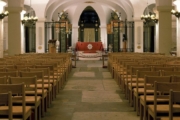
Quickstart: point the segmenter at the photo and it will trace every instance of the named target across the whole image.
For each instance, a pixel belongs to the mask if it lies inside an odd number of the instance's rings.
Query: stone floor
[[[102,68],[102,61],[77,61],[77,68],[73,68],[69,76],[68,81],[65,86],[63,90],[61,90],[60,94],[57,95],[57,97],[52,103],[51,107],[50,107],[45,115],[42,120],[139,120],[139,117],[137,117],[135,112],[134,112],[132,107],[129,106],[128,102],[125,98],[121,91],[114,80],[112,78],[110,73],[107,68]]]

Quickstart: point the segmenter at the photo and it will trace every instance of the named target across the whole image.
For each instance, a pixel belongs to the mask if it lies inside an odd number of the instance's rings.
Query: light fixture
[[[27,14],[26,14],[21,22],[22,22],[22,24],[30,25],[34,25],[38,20],[38,17],[35,16],[35,17],[29,13]],[[30,7],[32,10],[31,5],[31,0],[30,1]]]
[[[116,10],[112,13],[111,14],[111,19],[116,20],[121,20],[121,13],[116,11]]]
[[[145,23],[149,23],[152,22],[157,23],[158,22],[158,18],[157,20],[155,13],[149,12],[148,1],[148,0],[147,1],[147,8],[145,10],[145,14],[141,15],[141,20],[144,20]]]
[[[9,12],[7,11],[3,12],[3,9],[6,4],[6,2],[2,1],[0,1],[0,19],[2,19],[7,16],[8,16]]]
[[[66,13],[63,11],[60,13],[58,13],[58,21],[61,20],[67,20],[68,16],[68,13]]]
[[[172,9],[171,12],[171,14],[176,16],[178,19],[180,16],[180,0],[177,0],[172,3],[175,4],[177,9],[177,10]]]

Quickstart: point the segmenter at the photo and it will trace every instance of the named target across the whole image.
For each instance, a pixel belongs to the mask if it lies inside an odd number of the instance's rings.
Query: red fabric
[[[83,51],[87,53],[95,53],[97,50],[102,51],[103,49],[103,47],[102,42],[77,42],[76,45],[76,50],[79,51]],[[89,50],[87,46],[89,45],[87,44],[91,44],[93,46],[92,49]]]

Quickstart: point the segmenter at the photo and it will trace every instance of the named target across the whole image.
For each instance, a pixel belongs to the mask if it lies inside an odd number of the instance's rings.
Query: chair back
[[[7,80],[5,75],[4,77],[0,77],[0,84],[7,84]]]
[[[3,114],[7,114],[9,119],[10,120],[12,120],[13,117],[12,112],[12,93],[10,92],[6,93],[0,93],[0,99],[1,97],[0,102],[0,107],[1,105],[5,106],[3,105],[8,106],[8,109],[1,110],[0,108],[0,116],[3,112]]]
[[[157,99],[165,99],[169,100],[169,96],[166,94],[170,92],[168,91],[172,89],[174,91],[180,91],[180,83],[172,83],[158,82],[155,81],[154,86],[154,114],[155,112],[154,117],[155,120],[157,119]]]
[[[23,115],[23,119],[25,120],[26,107],[24,106],[26,105],[25,98],[25,94],[24,83],[20,83],[22,84],[0,84],[0,93],[6,93],[10,91],[11,91],[13,95],[17,95],[18,97],[12,97],[12,101],[17,100],[22,101],[22,107]],[[20,96],[18,96],[19,94]]]
[[[145,75],[144,84],[144,116],[146,116],[147,106],[146,95],[147,97],[147,91],[152,91],[153,93],[154,89],[154,85],[155,81],[157,82],[161,82],[170,83],[172,79],[172,76],[149,76]]]
[[[24,72],[20,71],[20,77],[36,77],[37,81],[40,80],[42,81],[41,85],[42,83],[42,93],[44,93],[44,75],[43,71],[38,71],[28,72]],[[44,98],[44,94],[42,94],[43,99]]]
[[[173,114],[174,112],[179,113],[180,113],[180,108],[174,108],[173,105],[174,104],[179,102],[180,100],[180,91],[176,91],[170,90],[170,94],[169,107],[169,120],[173,120]]]
[[[23,89],[26,91],[30,91],[35,92],[35,103],[37,103],[37,81],[36,77],[9,77],[9,84],[17,84],[24,83],[25,88]],[[30,85],[34,85],[34,87],[32,86]]]
[[[161,70],[162,76],[169,76],[176,75],[180,75],[180,71],[166,71],[162,70],[162,72]]]
[[[161,70],[166,71],[174,71],[174,67],[159,67],[155,66],[151,69],[154,71],[163,71]]]

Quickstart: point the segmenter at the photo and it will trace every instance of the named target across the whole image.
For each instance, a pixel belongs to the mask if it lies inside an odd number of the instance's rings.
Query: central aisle
[[[65,86],[63,90],[61,90],[60,94],[58,94],[56,99],[52,102],[52,106],[48,110],[45,116],[42,120],[139,120],[139,116],[138,118],[132,107],[129,107],[129,104],[127,100],[125,100],[124,94],[121,93],[121,91],[115,82],[112,78],[110,72],[109,73],[107,69],[102,68],[102,61],[77,61],[77,68],[73,68],[69,76],[68,81]]]

